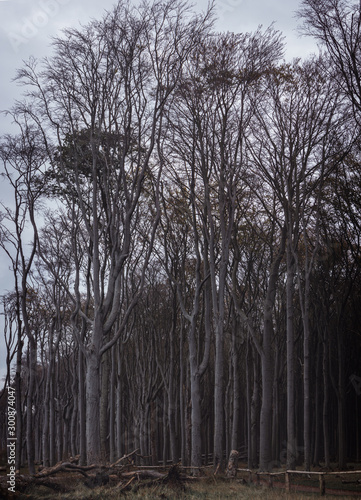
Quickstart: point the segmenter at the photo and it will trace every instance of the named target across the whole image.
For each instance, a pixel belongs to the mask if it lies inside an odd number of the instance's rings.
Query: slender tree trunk
[[[108,459],[109,453],[108,439],[109,429],[108,411],[109,399],[109,390],[110,392],[109,383],[110,370],[111,356],[111,352],[108,350],[103,354],[101,364],[101,386],[100,409],[100,432],[101,454],[101,459],[105,461]]]
[[[42,442],[43,464],[44,467],[50,467],[49,452],[49,422],[50,416],[49,405],[50,391],[51,367],[51,363],[49,358],[46,378],[46,382],[44,398],[43,409],[43,423]],[[51,348],[49,351],[49,357],[50,355]]]
[[[329,351],[328,344],[327,333],[328,332],[324,331],[323,342],[323,426],[324,448],[324,454],[325,466],[327,469],[330,468],[330,454],[329,431],[328,405],[329,399],[329,386],[328,363]]]
[[[309,285],[306,277],[305,290],[305,296],[304,315],[303,322],[304,344],[303,348],[304,352],[304,364],[303,368],[304,374],[303,378],[304,386],[304,456],[305,470],[309,472],[311,465],[311,435],[310,392],[310,339],[309,316]]]
[[[247,402],[247,438],[248,460],[248,468],[253,468],[252,457],[253,457],[252,450],[252,435],[251,412],[251,372],[252,368],[251,349],[251,342],[248,338],[247,342],[246,361],[246,388],[247,398],[246,396]]]
[[[272,350],[273,328],[273,310],[275,302],[276,290],[279,268],[285,249],[285,242],[286,232],[283,228],[280,246],[278,253],[271,265],[269,281],[264,306],[264,317],[263,340],[261,352],[262,395],[262,403],[260,417],[260,467],[261,471],[269,471],[271,467],[272,455],[272,409],[273,359]]]
[[[342,332],[339,330],[337,334],[338,367],[337,397],[338,403],[338,457],[339,467],[342,471],[346,466],[346,447],[345,424],[345,377],[344,358],[343,345]]]
[[[70,448],[72,457],[74,457],[78,454],[77,451],[78,447],[77,446],[77,425],[79,416],[78,407],[78,392],[75,386],[76,384],[74,383],[72,394],[73,394],[73,400],[74,404],[71,416],[70,431]]]
[[[21,464],[22,451],[23,435],[23,413],[21,392],[22,384],[21,370],[22,366],[23,340],[22,342],[22,329],[21,322],[19,319],[18,324],[18,337],[17,346],[16,369],[15,377],[16,411],[16,427],[17,449],[17,453],[15,459],[15,466],[17,471],[20,470]]]
[[[191,389],[191,464],[196,467],[200,467],[202,463],[201,449],[201,425],[202,421],[201,417],[200,392],[200,379],[197,367],[192,366],[195,360],[191,360],[190,377]],[[195,468],[194,472],[198,472]]]
[[[156,466],[158,464],[157,441],[157,409],[155,401],[151,401],[150,406],[150,444],[152,460],[152,464]]]
[[[223,345],[223,323],[221,327],[220,321],[218,321],[215,344],[215,372],[214,395],[214,459],[213,461],[215,470],[218,468],[223,469],[223,443],[224,421],[224,391],[223,368],[224,364]]]
[[[275,359],[274,373],[273,388],[273,409],[272,432],[272,451],[274,460],[279,461],[280,453],[280,447],[279,424],[280,426],[279,419],[280,412],[279,409],[279,365],[280,363],[279,359],[280,355],[279,350],[279,346],[276,346]]]
[[[231,449],[238,450],[239,442],[239,426],[240,404],[240,381],[238,365],[237,344],[237,330],[238,324],[234,313],[233,319],[232,330],[232,359],[233,381],[233,415],[232,424],[231,445]]]
[[[180,336],[179,341],[179,349],[180,355],[179,362],[180,366],[179,389],[179,407],[180,417],[181,451],[181,462],[184,467],[186,464],[186,430],[185,407],[185,390],[184,367],[184,361],[183,348],[184,350],[183,341],[183,320],[181,320]]]
[[[294,469],[296,462],[297,449],[296,442],[295,415],[295,381],[294,346],[294,335],[293,320],[294,316],[293,311],[293,296],[294,286],[293,282],[294,278],[294,261],[291,249],[291,242],[289,239],[287,247],[287,271],[286,294],[286,301],[287,319],[286,323],[287,335],[287,469]]]
[[[259,399],[259,395],[260,391],[259,389],[258,370],[258,365],[257,354],[254,348],[252,348],[253,352],[253,386],[251,402],[251,450],[252,448],[251,462],[254,467],[257,463],[257,441],[258,435],[257,431],[258,427]]]
[[[231,428],[231,419],[232,397],[233,391],[231,391],[232,385],[232,362],[230,362],[228,366],[228,378],[225,391],[225,403],[224,407],[225,425],[225,449],[226,461],[230,454],[230,440],[231,436],[230,432]],[[228,355],[228,359],[232,360],[231,352],[229,350]]]
[[[101,452],[100,441],[100,413],[99,409],[100,389],[100,382],[99,378],[100,368],[100,364],[99,355],[93,351],[88,354],[87,359],[86,382],[86,433],[87,461],[88,465],[99,461]]]
[[[109,458],[111,463],[114,463],[116,459],[116,444],[115,435],[116,437],[115,428],[116,404],[115,398],[116,384],[116,355],[118,348],[117,343],[111,351],[110,358],[111,356],[111,374],[109,392],[110,390],[109,399]]]
[[[79,464],[81,465],[85,465],[87,460],[86,435],[86,393],[84,371],[84,356],[82,351],[79,347],[78,354],[78,384],[79,389],[78,392],[79,422],[79,455],[80,453]]]
[[[314,444],[313,465],[316,466],[319,464],[320,458],[320,433],[321,429],[320,418],[320,399],[321,395],[320,386],[321,380],[320,382],[321,368],[320,364],[321,350],[321,342],[318,338],[317,346],[316,363],[316,367],[315,371],[316,375],[315,386],[315,433]]]
[[[167,464],[167,452],[168,448],[167,429],[167,396],[166,391],[164,391],[163,408],[162,422],[163,424],[163,453],[162,451],[163,465],[166,466]]]
[[[174,351],[175,345],[175,334],[177,319],[177,298],[176,293],[174,293],[173,302],[172,325],[170,333],[170,349],[169,372],[168,395],[168,418],[169,426],[170,448],[171,459],[174,464],[178,462],[178,454],[175,424],[176,403],[175,370],[175,355]]]
[[[28,364],[29,368],[29,377],[27,398],[26,402],[27,406],[26,421],[26,433],[27,455],[29,473],[34,476],[35,472],[35,457],[34,434],[33,408],[34,400],[34,393],[36,377],[37,348],[36,341],[33,337],[28,338],[29,346],[29,360]]]
[[[54,375],[52,372],[50,375],[50,389],[49,412],[49,458],[50,466],[55,465],[56,461],[56,416],[55,405],[54,382]]]
[[[121,347],[120,342],[117,347],[116,356],[117,360],[116,367],[117,372],[116,373],[117,378],[116,393],[116,416],[117,414],[116,423],[116,450],[118,460],[122,455],[123,447],[126,445],[125,440],[125,435],[123,435],[122,424],[123,420],[122,419],[122,372]],[[124,442],[122,446],[122,438]]]

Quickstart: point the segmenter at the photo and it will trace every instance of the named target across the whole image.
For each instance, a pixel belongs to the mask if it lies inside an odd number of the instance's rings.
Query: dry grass
[[[186,484],[184,491],[178,486],[170,486],[160,485],[145,487],[144,484],[140,488],[135,484],[130,491],[120,493],[116,488],[105,487],[101,487],[91,490],[83,485],[79,485],[79,487],[70,494],[59,493],[59,494],[50,491],[46,488],[34,488],[26,493],[33,499],[50,500],[133,500],[157,500],[161,499],[166,500],[186,500],[190,499],[209,500],[226,500],[230,499],[249,500],[308,500],[311,498],[319,498],[319,495],[315,493],[287,493],[279,489],[270,489],[266,487],[260,487],[244,485],[236,481],[230,482],[221,479],[213,480],[208,479],[197,483]],[[333,496],[327,495],[322,498],[328,499],[335,498],[340,500],[353,498],[346,496]]]

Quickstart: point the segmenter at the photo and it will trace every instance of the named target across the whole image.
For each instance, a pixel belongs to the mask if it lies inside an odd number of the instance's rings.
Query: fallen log
[[[37,478],[41,478],[50,476],[58,473],[59,472],[78,472],[87,477],[86,472],[100,466],[93,464],[89,466],[80,466],[73,463],[67,462],[58,462],[55,466],[48,468],[44,468],[33,477]]]
[[[149,469],[145,469],[147,470],[138,470],[127,472],[122,473],[121,476],[125,478],[129,478],[134,477],[140,479],[163,479],[168,475]]]

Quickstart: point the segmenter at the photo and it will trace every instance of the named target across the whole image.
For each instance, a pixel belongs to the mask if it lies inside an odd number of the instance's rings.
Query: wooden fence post
[[[252,471],[250,470],[248,474],[248,482],[250,486],[252,483]]]
[[[321,474],[319,474],[319,479],[320,495],[323,496],[325,495],[325,483],[324,476],[321,472]]]
[[[290,474],[287,472],[285,472],[285,486],[286,492],[290,492]]]

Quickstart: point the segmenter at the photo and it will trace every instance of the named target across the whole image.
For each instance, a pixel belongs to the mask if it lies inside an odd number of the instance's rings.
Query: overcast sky
[[[110,0],[43,0],[0,0],[0,59],[1,67],[0,90],[0,110],[10,109],[15,99],[20,99],[22,89],[12,82],[17,68],[22,67],[22,62],[30,57],[41,58],[51,53],[50,37],[61,33],[61,29],[68,26],[79,26],[79,22],[85,24],[92,18],[101,18],[105,10],[110,10],[116,1]],[[266,28],[274,22],[275,28],[284,34],[286,45],[286,59],[290,60],[295,57],[305,57],[312,52],[317,52],[315,44],[311,39],[297,37],[297,21],[295,14],[301,0],[216,0],[217,21],[215,27],[218,31],[248,32],[256,30],[259,24]],[[13,288],[11,274],[8,270],[9,264],[5,255],[0,251],[0,294]],[[3,339],[3,320],[0,316],[0,381],[4,374],[6,354]],[[9,121],[0,115],[0,135],[13,131]],[[0,182],[0,201],[6,202],[10,194],[4,183]],[[207,6],[207,0],[194,1],[196,11],[204,10]]]

